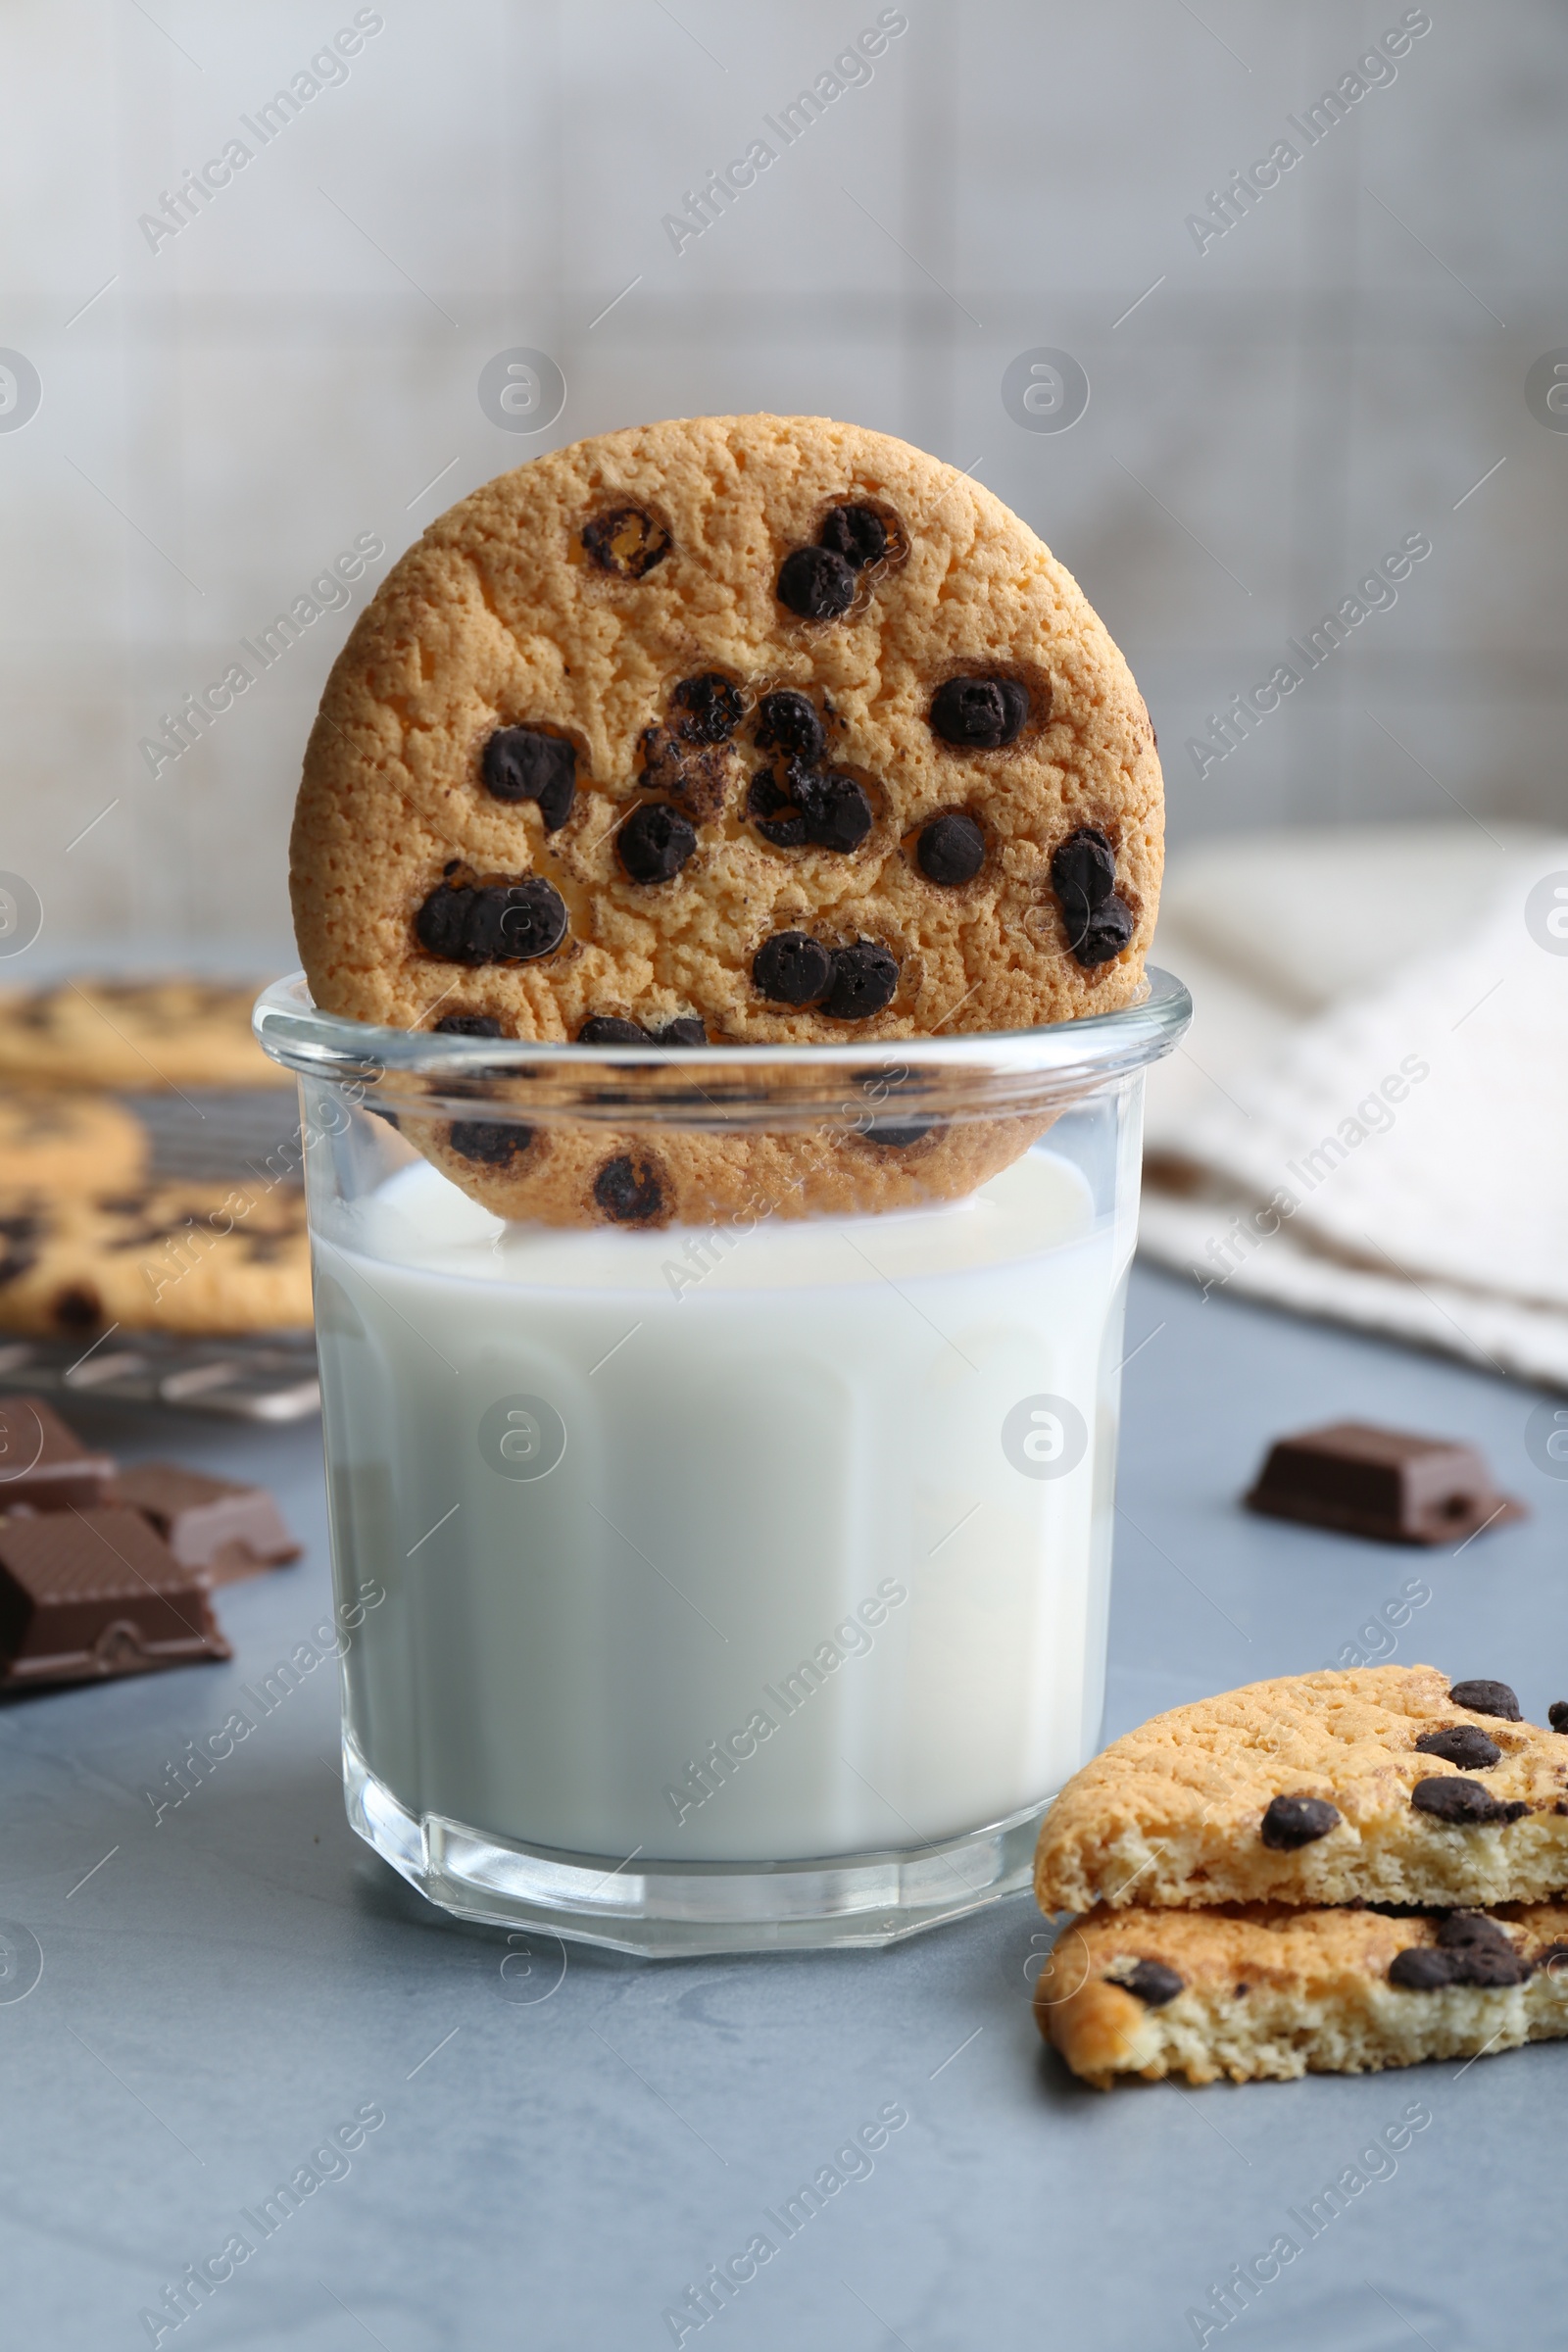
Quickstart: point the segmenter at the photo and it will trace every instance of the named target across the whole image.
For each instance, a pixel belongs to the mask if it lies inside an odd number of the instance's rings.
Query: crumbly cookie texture
[[[1508,1906],[1495,1912],[1392,1917],[1361,1908],[1326,1909],[1261,1904],[1200,1912],[1146,1908],[1099,1909],[1063,1928],[1037,1982],[1035,2012],[1041,2032],[1076,2076],[1103,2089],[1120,2078],[1181,2076],[1191,2082],[1297,2078],[1307,2072],[1362,2072],[1502,2049],[1568,2034],[1568,1903]]]
[[[142,1176],[149,1154],[147,1134],[138,1120],[115,1102],[86,1094],[19,1089],[0,1092],[0,1189],[80,1192],[133,1185]]]
[[[456,1013],[523,1040],[573,1040],[595,1018],[659,1030],[683,1019],[712,1040],[789,1042],[1008,1029],[1112,1009],[1139,994],[1161,868],[1161,774],[1147,712],[1121,656],[1072,579],[1027,527],[984,489],[902,441],[826,419],[756,416],[667,421],[581,442],[494,480],[434,522],[363,612],[329,678],[307,753],[290,856],[299,950],[318,1004],[361,1020],[422,1029]]]
[[[34,1335],[81,1335],[85,1340],[112,1326],[212,1335],[304,1326],[311,1322],[311,1274],[303,1193],[281,1185],[265,1194],[209,1183],[169,1183],[92,1199],[10,1193],[0,1196],[0,1330]]]
[[[1518,1720],[1517,1700],[1504,1684],[1450,1682],[1434,1667],[1392,1665],[1266,1681],[1173,1710],[1114,1741],[1066,1785],[1043,1824],[1036,1859],[1036,1893],[1047,1913],[1142,1904],[1192,1906],[1271,1900],[1306,1905],[1382,1901],[1426,1906],[1475,1906],[1541,1899],[1568,1887],[1568,1736]]]
[[[0,991],[0,1077],[58,1088],[103,1088],[141,1093],[193,1085],[261,1086],[285,1084],[285,1076],[263,1053],[251,1033],[251,1010],[259,986],[173,978],[119,981],[87,977],[38,991]]]

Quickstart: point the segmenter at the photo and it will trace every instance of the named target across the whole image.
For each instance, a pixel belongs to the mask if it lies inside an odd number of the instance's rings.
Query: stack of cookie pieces
[[[1181,2076],[1193,2082],[1373,2070],[1444,2056],[1472,2056],[1568,2033],[1568,1704],[1553,1704],[1549,1730],[1523,1722],[1513,1690],[1494,1680],[1453,1683],[1429,1666],[1386,1666],[1267,1681],[1171,1711],[1116,1740],[1068,1784],[1045,1820],[1036,1860],[1036,1895],[1047,1914],[1070,1912],[1036,1985],[1039,2028],[1076,2075],[1102,2088],[1121,2078]]]
[[[224,1130],[233,1127],[234,1089],[276,1088],[279,1080],[249,1033],[253,987],[189,980],[85,980],[0,995],[0,1331],[90,1342],[113,1327],[209,1335],[304,1325],[311,1319],[309,1261],[296,1156],[284,1170],[247,1167],[238,1137],[225,1154]],[[176,1102],[201,1142],[203,1165],[224,1173],[184,1175],[161,1162],[147,1124],[149,1097]]]

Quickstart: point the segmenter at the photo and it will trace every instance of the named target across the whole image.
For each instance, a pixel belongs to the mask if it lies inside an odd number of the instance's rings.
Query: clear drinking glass
[[[650,1954],[885,1943],[1023,1886],[1044,1807],[1098,1744],[1102,1704],[1124,1296],[1137,1216],[1143,1070],[1176,1044],[1192,1009],[1181,984],[1155,971],[1134,1008],[1021,1033],[803,1047],[548,1046],[374,1028],[316,1011],[300,977],[268,989],[255,1016],[261,1043],[301,1079],[334,1571],[350,1643],[342,1663],[347,1808],[355,1829],[413,1885],[453,1913]],[[599,1174],[602,1225],[507,1220],[442,1170],[507,1166],[513,1147]],[[687,1152],[727,1168],[707,1222],[658,1224],[646,1173]],[[958,1165],[995,1170],[966,1198],[941,1198]],[[735,1167],[761,1171],[738,1200]]]

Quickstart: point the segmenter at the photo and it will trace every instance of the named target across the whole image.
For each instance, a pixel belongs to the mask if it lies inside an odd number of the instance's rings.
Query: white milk
[[[318,1297],[337,1573],[349,1590],[375,1577],[390,1595],[366,1621],[347,1658],[350,1728],[370,1769],[404,1806],[524,1844],[617,1860],[799,1860],[912,1846],[1013,1816],[1050,1796],[1097,1744],[1102,1708],[1121,1304],[1131,1232],[1094,1215],[1085,1179],[1066,1159],[1038,1149],[961,1204],[872,1218],[760,1226],[747,1237],[505,1226],[421,1162],[402,1169],[336,1228],[354,1247],[318,1240]],[[1003,1447],[1003,1423],[1020,1400],[1043,1394],[1073,1399],[1089,1426],[1088,1456],[1062,1477],[1022,1475]],[[544,1399],[564,1429],[564,1450],[544,1476],[504,1475],[554,1458],[560,1433],[517,1396]]]

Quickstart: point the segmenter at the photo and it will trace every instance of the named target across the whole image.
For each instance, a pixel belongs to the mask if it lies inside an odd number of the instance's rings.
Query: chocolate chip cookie
[[[148,1137],[140,1122],[114,1101],[84,1093],[16,1089],[0,1093],[0,1191],[81,1192],[131,1185],[141,1178],[148,1160]]]
[[[1431,1666],[1387,1666],[1280,1678],[1171,1710],[1114,1741],[1067,1784],[1044,1822],[1036,1858],[1036,1895],[1046,1911],[1136,1904],[1191,1906],[1265,1899],[1304,1905],[1389,1902],[1429,1906],[1478,1906],[1542,1899],[1568,1887],[1568,1740],[1561,1732],[1524,1723],[1511,1689],[1491,1679],[1453,1683]]]
[[[1003,1030],[1113,1009],[1138,996],[1156,908],[1161,859],[1161,778],[1148,714],[1119,653],[1072,580],[1026,525],[976,483],[900,441],[826,419],[757,416],[665,422],[585,441],[496,479],[435,521],[365,610],[330,676],[306,756],[290,858],[297,937],[314,998],[325,1010],[410,1029],[479,1018],[516,1039],[794,1044]]]
[[[1524,2041],[1568,2035],[1568,1904],[1554,1902],[1393,1918],[1367,1909],[1250,1904],[1220,1912],[1101,1908],[1064,1927],[1036,1982],[1035,2012],[1040,2031],[1076,2075],[1103,2089],[1119,2079],[1181,2077],[1192,2082],[1298,2078],[1306,2072],[1362,2072],[1518,2046]]]
[[[135,1093],[189,1086],[277,1086],[284,1076],[257,1046],[250,1027],[251,1008],[260,986],[181,977],[117,980],[85,976],[34,991],[0,990],[0,1076],[46,1087],[118,1089]]]
[[[214,1335],[309,1325],[311,1318],[310,1259],[302,1192],[289,1185],[266,1189],[196,1183],[152,1185],[91,1198],[8,1192],[0,1196],[0,1330],[28,1334],[80,1336],[84,1347],[111,1326]]]
[[[583,442],[496,479],[434,522],[367,607],[330,677],[307,755],[293,840],[293,893],[301,953],[318,1004],[366,1020],[425,1027],[474,977],[507,1035],[573,1039],[594,1020],[701,1021],[710,1038],[784,1042],[1008,1028],[1111,1008],[1138,993],[1160,869],[1160,774],[1147,712],[1117,650],[1069,576],[1026,526],[981,487],[906,444],[851,425],[768,416],[666,422]]]

